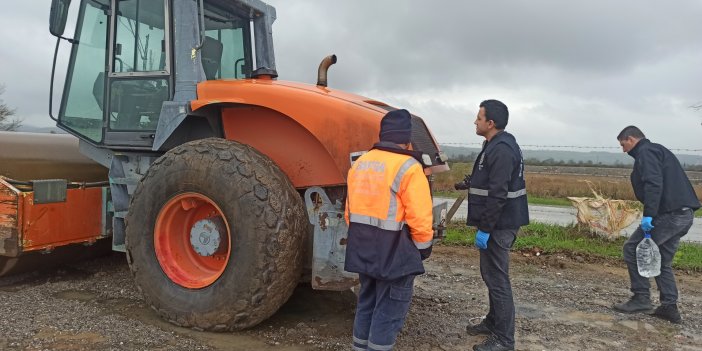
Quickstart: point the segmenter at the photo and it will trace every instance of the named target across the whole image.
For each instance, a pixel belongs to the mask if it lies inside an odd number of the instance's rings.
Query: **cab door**
[[[104,87],[107,108],[104,115],[105,129],[104,144],[110,146],[121,146],[143,148],[148,148],[152,146],[163,102],[171,99],[173,82],[171,73],[170,44],[170,13],[168,0],[112,0],[112,13],[108,62],[108,70]]]
[[[83,139],[95,144],[101,144],[104,139],[103,127],[105,115],[104,103],[104,77],[107,64],[108,33],[110,8],[110,0],[83,0],[79,7],[74,38],[72,46],[58,118],[58,125],[62,128]]]

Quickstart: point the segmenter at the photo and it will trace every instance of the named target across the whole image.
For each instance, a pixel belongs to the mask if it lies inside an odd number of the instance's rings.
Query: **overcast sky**
[[[650,139],[675,149],[702,149],[702,112],[690,107],[702,103],[702,1],[686,0],[671,2],[635,1],[488,1],[268,0],[276,7],[278,16],[273,28],[279,79],[315,83],[318,63],[324,56],[335,53],[339,62],[329,70],[329,86],[367,96],[408,110],[424,118],[440,143],[478,143],[482,140],[474,132],[473,121],[481,100],[492,98],[503,100],[511,110],[508,129],[524,145],[572,145],[617,147],[615,137],[622,128],[631,124],[639,126]],[[0,82],[7,88],[1,98],[16,110],[26,125],[49,126],[53,123],[48,116],[48,84],[55,41],[48,32],[49,0],[32,0],[5,4],[0,15]]]

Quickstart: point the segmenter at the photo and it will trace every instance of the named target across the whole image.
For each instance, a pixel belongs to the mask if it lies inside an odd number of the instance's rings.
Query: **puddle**
[[[563,315],[565,320],[580,321],[588,323],[593,322],[612,322],[616,319],[614,316],[609,314],[588,312],[576,311],[572,311]]]
[[[616,326],[621,326],[631,330],[640,331],[656,332],[656,328],[650,324],[643,321],[635,320],[617,320],[617,317],[613,314],[590,312],[585,312],[577,310],[573,311],[564,311],[560,309],[552,307],[546,307],[528,304],[520,304],[516,306],[516,314],[522,318],[547,320],[566,325],[575,325],[582,324],[599,327],[607,329],[611,329]]]
[[[86,291],[76,290],[70,289],[72,290],[65,290],[54,294],[54,297],[67,300],[72,300],[84,302],[91,301],[95,300],[97,296],[96,294],[90,291]]]
[[[554,319],[564,321],[579,321],[583,322],[604,321],[615,321],[615,315],[601,313],[587,312],[576,310],[564,312],[561,308],[543,306],[521,303],[516,306],[516,313],[521,316],[532,319],[534,318],[539,319],[547,318],[552,320]]]
[[[60,345],[75,345],[76,341],[82,344],[94,345],[95,344],[101,344],[107,341],[105,337],[97,333],[87,332],[69,333],[65,331],[60,332],[50,329],[40,329],[33,338],[53,341],[52,346],[56,349],[61,349]]]
[[[243,351],[256,350],[267,351],[271,350],[290,351],[297,351],[308,350],[297,346],[277,345],[271,345],[267,343],[261,338],[249,335],[245,332],[221,333],[215,333],[198,331],[173,325],[164,320],[149,307],[142,304],[138,304],[134,300],[122,299],[112,299],[101,301],[107,309],[114,313],[121,315],[130,319],[136,320],[159,329],[176,333],[182,337],[196,340],[217,350],[230,351]]]
[[[318,331],[317,338],[322,338],[326,335],[348,335],[350,341],[353,319],[353,305],[355,301],[355,295],[351,292],[314,291],[310,287],[299,286],[290,300],[273,316],[259,325],[247,331],[240,332],[220,333],[202,332],[173,325],[164,320],[149,307],[140,302],[127,299],[114,299],[99,301],[109,312],[121,315],[167,331],[171,331],[185,337],[199,341],[217,350],[230,351],[248,351],[252,350],[269,351],[298,351],[309,350],[310,346],[294,345],[287,344],[301,344],[303,340],[285,338],[285,333],[279,335],[278,331],[282,328],[293,333],[302,324],[306,329],[313,328]],[[79,299],[93,299],[95,296],[85,292],[75,291],[65,291],[60,293],[62,298]],[[282,340],[277,344],[270,344],[276,342],[254,334],[258,332],[265,333],[270,331],[276,334],[278,340]]]

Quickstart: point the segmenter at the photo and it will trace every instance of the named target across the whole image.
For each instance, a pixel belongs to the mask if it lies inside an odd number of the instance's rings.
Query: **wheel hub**
[[[171,281],[185,288],[196,289],[204,288],[215,282],[223,273],[231,259],[232,241],[231,233],[223,212],[211,198],[199,193],[188,192],[177,195],[167,201],[160,210],[154,231],[154,248],[157,259],[163,271]]]
[[[220,244],[222,241],[222,235],[226,233],[225,225],[222,219],[218,217],[214,217],[201,220],[195,223],[190,232],[190,242],[195,252],[202,256],[211,256],[220,251]]]

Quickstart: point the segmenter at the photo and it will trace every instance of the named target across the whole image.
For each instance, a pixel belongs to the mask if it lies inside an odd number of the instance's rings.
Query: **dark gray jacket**
[[[644,204],[643,216],[655,217],[661,214],[679,210],[686,207],[696,210],[701,206],[692,186],[680,163],[673,153],[663,146],[652,142],[647,139],[642,139],[627,153],[635,159],[634,168],[631,174],[631,181],[636,198]]]

